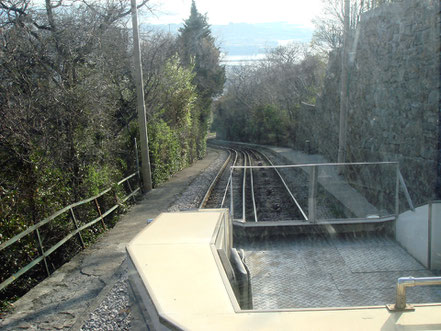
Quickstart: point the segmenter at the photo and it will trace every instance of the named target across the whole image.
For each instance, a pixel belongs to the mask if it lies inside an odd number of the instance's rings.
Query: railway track
[[[236,163],[237,157],[237,151],[233,150],[233,149],[218,147],[225,150],[228,152],[228,156],[221,168],[209,187],[202,201],[199,206],[200,209],[207,208],[223,208],[229,206],[229,196],[227,197],[228,190],[230,185],[229,178],[230,177],[228,169]]]
[[[254,193],[257,209],[257,221],[272,221],[277,220],[281,221],[302,220],[308,220],[305,214],[289,188],[280,172],[275,168],[267,156],[262,152],[255,150],[249,150],[251,162],[251,166],[258,166],[259,168],[253,168]]]
[[[234,219],[245,222],[307,220],[307,216],[286,183],[281,173],[273,165],[270,159],[264,153],[248,147],[228,146],[229,157],[213,181],[200,205],[200,208],[231,208]],[[231,195],[233,203],[231,205]]]

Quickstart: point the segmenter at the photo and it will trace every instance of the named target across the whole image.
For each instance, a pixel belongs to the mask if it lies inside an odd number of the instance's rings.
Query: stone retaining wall
[[[438,167],[440,160],[440,11],[439,0],[405,0],[369,11],[363,15],[351,46],[352,55],[354,60],[349,72],[349,106],[347,140],[347,162],[356,161],[398,161],[412,198],[417,205],[436,197],[436,182],[441,179]],[[339,128],[340,56],[333,54],[330,59],[323,92],[315,107],[304,105],[299,118],[299,129],[295,148],[321,153],[331,160],[336,161],[337,157]]]

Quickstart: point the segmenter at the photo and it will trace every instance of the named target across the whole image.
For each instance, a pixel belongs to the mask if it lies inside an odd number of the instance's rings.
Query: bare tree
[[[123,93],[107,73],[111,71],[106,60],[108,54],[105,50],[117,34],[123,39],[122,19],[130,13],[128,1],[111,1],[100,3],[88,3],[84,1],[46,1],[39,7],[31,7],[29,0],[0,1],[0,24],[2,32],[0,38],[0,112],[2,119],[0,126],[0,142],[1,152],[8,161],[1,170],[11,174],[6,178],[15,178],[11,175],[15,170],[26,174],[24,182],[33,180],[34,184],[23,184],[29,191],[30,200],[35,195],[36,169],[41,169],[49,158],[54,166],[70,176],[69,184],[73,191],[62,198],[75,200],[79,198],[87,164],[103,161],[106,157],[103,148],[119,123],[113,120],[117,103],[116,93]],[[117,46],[117,51],[129,46],[128,39],[125,44]],[[17,185],[11,182],[7,185]]]
[[[227,85],[227,91],[217,104],[214,127],[221,131],[225,138],[264,142],[265,139],[277,139],[271,143],[279,143],[284,139],[295,139],[298,113],[302,102],[313,103],[320,89],[325,67],[321,56],[311,54],[305,45],[300,43],[294,43],[276,48],[269,50],[264,60],[257,64],[239,66],[232,70],[232,74]],[[277,132],[277,138],[266,137],[259,128],[258,122],[263,125],[263,118],[269,121],[265,123],[268,133]],[[274,119],[278,119],[280,126],[275,125]],[[237,121],[243,122],[236,126]]]
[[[323,6],[323,10],[321,15],[314,19],[314,23],[316,28],[312,40],[312,44],[315,49],[324,52],[328,52],[340,48],[343,43],[344,19],[344,0],[322,0]],[[390,2],[403,1],[401,0],[350,0],[350,11],[349,24],[351,32],[355,30],[360,20],[363,13]]]

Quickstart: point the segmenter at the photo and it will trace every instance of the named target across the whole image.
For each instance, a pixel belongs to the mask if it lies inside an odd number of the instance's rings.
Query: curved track
[[[233,219],[249,222],[274,221],[307,220],[307,217],[287,185],[280,172],[273,165],[270,159],[263,153],[253,148],[238,146],[228,146],[229,157],[211,184],[199,208],[229,208],[233,210]],[[233,198],[233,204],[231,204],[231,194]]]

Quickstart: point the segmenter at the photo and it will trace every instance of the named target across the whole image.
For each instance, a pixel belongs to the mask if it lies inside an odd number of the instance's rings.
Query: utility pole
[[[341,79],[340,102],[340,112],[339,135],[338,160],[338,163],[343,163],[346,161],[347,137],[347,124],[348,102],[348,40],[349,28],[350,6],[350,0],[345,0],[344,15],[344,27],[343,44],[343,48],[341,62]]]
[[[148,143],[147,126],[145,106],[144,93],[143,78],[140,53],[140,47],[138,25],[138,20],[136,0],[131,0],[132,23],[133,35],[134,60],[135,66],[135,76],[137,92],[137,100],[138,122],[140,136],[141,158],[141,169],[143,184],[143,191],[148,193],[152,188],[152,184],[150,163],[149,156]]]

